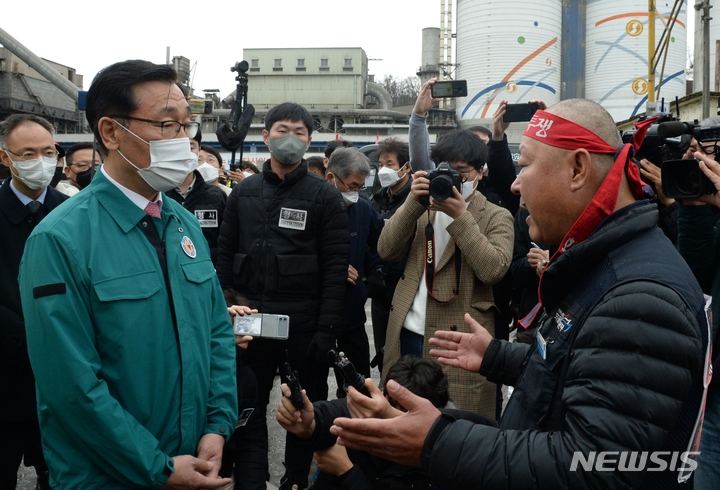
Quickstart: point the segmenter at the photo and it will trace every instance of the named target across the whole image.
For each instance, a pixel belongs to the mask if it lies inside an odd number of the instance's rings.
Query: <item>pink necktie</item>
[[[160,218],[161,217],[160,208],[160,202],[156,201],[157,202],[149,202],[145,208],[144,209],[145,212],[152,217],[156,218]]]

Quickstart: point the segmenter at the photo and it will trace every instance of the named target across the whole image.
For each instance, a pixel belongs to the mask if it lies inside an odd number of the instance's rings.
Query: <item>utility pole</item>
[[[702,85],[702,118],[705,119],[709,117],[710,74],[710,20],[712,19],[710,16],[710,0],[697,0],[694,6],[696,11],[702,11],[701,19],[702,25]]]
[[[654,115],[656,111],[655,92],[655,74],[654,70],[655,46],[655,25],[656,11],[655,0],[648,0],[648,50],[649,54],[648,59],[648,71],[647,92],[648,96],[647,103],[646,115],[650,116]]]

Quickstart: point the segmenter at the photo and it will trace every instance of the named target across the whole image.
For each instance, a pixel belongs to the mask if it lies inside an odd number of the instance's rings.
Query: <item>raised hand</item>
[[[493,338],[491,334],[466,312],[464,320],[473,332],[471,333],[438,330],[433,337],[429,339],[429,344],[436,348],[430,350],[430,355],[438,357],[438,361],[442,364],[461,368],[470,372],[478,373],[486,350]]]

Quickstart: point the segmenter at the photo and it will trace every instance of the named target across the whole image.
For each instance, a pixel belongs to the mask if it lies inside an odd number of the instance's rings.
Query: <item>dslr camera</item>
[[[444,201],[453,195],[453,187],[457,189],[461,193],[462,185],[462,179],[459,172],[451,168],[447,162],[443,162],[434,170],[429,172],[426,178],[430,180],[429,189],[429,196],[421,196],[420,203],[425,206],[430,206],[429,197],[431,197],[435,200]]]

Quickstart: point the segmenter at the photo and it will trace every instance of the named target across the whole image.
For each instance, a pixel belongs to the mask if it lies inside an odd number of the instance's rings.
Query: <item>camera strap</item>
[[[436,297],[433,292],[433,288],[436,270],[436,254],[435,245],[434,228],[432,224],[432,220],[429,219],[427,226],[425,228],[425,280],[428,293],[437,302],[445,304],[450,302],[459,293],[460,278],[462,259],[460,250],[457,244],[455,244],[454,260],[455,268],[455,287],[452,292],[452,296],[446,300],[441,300]],[[430,213],[428,209],[428,217]]]

